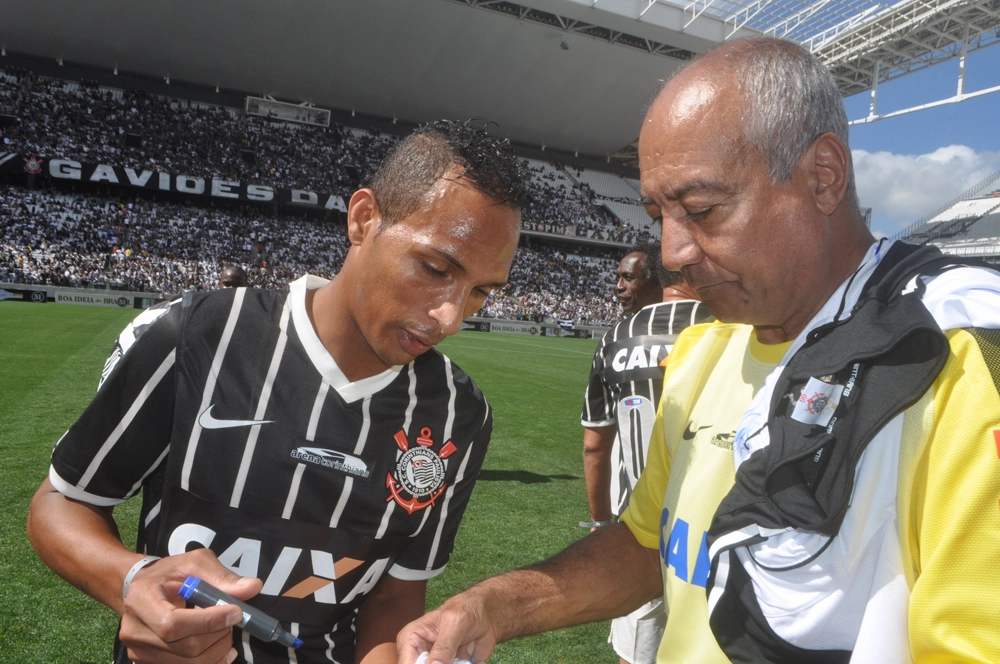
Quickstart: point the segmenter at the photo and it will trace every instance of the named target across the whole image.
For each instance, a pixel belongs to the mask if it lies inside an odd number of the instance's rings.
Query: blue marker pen
[[[243,620],[237,625],[258,638],[268,642],[277,641],[284,646],[296,649],[303,645],[303,641],[283,629],[277,620],[250,606],[234,598],[197,577],[189,576],[182,585],[178,592],[185,600],[196,606],[204,608],[214,606],[231,604],[240,607],[243,613]]]

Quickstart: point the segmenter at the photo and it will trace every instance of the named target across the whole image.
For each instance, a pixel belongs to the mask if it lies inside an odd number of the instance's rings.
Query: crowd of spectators
[[[563,250],[545,247],[529,248],[521,247],[516,254],[507,285],[491,294],[480,313],[489,318],[536,320],[543,318],[570,320],[592,324],[609,325],[620,318],[620,310],[613,295],[617,260],[604,257],[584,257],[567,253]]]
[[[220,269],[229,263],[244,266],[255,287],[282,287],[305,272],[331,279],[339,270],[349,246],[341,223],[306,220],[295,216],[266,214],[256,207],[222,208],[36,189],[0,184],[0,282],[103,288],[170,294],[216,287]],[[508,285],[490,296],[480,314],[495,318],[538,320],[544,317],[572,320],[581,324],[609,324],[618,318],[619,310],[612,294],[616,261],[607,250],[590,249],[586,257],[543,246],[518,248]]]
[[[80,83],[23,75],[17,85],[10,83],[14,77],[0,70],[0,107],[14,108],[18,123],[2,131],[5,150],[203,177],[217,177],[274,186],[332,193],[354,189],[371,164],[377,164],[396,140],[391,137],[351,131],[335,124],[328,128],[269,120],[244,114],[243,110],[151,95],[139,90],[118,90]]]
[[[260,208],[246,207],[235,209],[208,207],[131,198],[116,199],[90,194],[73,194],[0,185],[0,281],[80,287],[101,287],[170,294],[190,289],[214,288],[219,270],[224,264],[245,265],[256,287],[280,287],[299,274],[307,272],[329,277],[337,272],[347,249],[340,224],[304,220],[290,215],[265,215]]]
[[[330,277],[336,274],[348,247],[341,226],[271,212],[262,207],[227,208],[154,201],[136,197],[70,193],[0,184],[0,281],[103,287],[162,293],[213,287],[223,264],[244,264],[255,287],[280,287],[304,272]],[[0,69],[0,112],[16,117],[14,123],[0,129],[3,151],[205,177],[215,177],[346,195],[364,181],[398,139],[392,136],[338,126],[322,127],[261,118],[233,108],[158,96],[139,90],[110,89],[87,81],[75,82],[37,76],[29,71]],[[531,319],[547,317],[608,325],[619,316],[612,293],[614,262],[544,248],[520,249],[507,287],[491,296],[482,310],[486,316]],[[608,209],[596,204],[588,185],[554,176],[560,167],[541,168],[524,163],[530,174],[529,199],[521,215],[525,221],[596,230],[621,230],[622,224]]]
[[[202,177],[218,177],[273,186],[343,194],[357,187],[398,140],[394,136],[350,129],[336,123],[324,127],[273,120],[247,114],[238,109],[149,94],[141,90],[100,87],[96,83],[68,81],[37,76],[30,72],[0,69],[0,107],[17,118],[15,125],[0,129],[5,151],[102,163]],[[575,182],[569,188],[556,184],[551,171],[535,168],[531,170],[530,200],[524,211],[525,220],[597,230],[622,230],[622,222],[605,208],[593,203],[594,194],[586,184]]]

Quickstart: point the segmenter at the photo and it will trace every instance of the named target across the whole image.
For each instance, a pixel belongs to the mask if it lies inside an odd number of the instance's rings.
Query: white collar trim
[[[325,382],[335,389],[348,404],[376,393],[391,383],[401,371],[402,366],[393,366],[378,374],[353,382],[347,378],[318,337],[306,310],[305,305],[306,290],[316,290],[330,282],[326,279],[306,274],[289,285],[289,294],[293,323],[298,336],[307,354],[317,370],[323,377]]]

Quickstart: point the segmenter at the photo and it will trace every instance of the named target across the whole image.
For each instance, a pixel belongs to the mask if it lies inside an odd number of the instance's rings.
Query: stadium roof
[[[846,96],[870,88],[875,74],[884,81],[961,54],[963,38],[971,51],[998,41],[1000,0],[904,0],[892,6],[866,0],[585,0],[292,0],[281,4],[266,0],[180,0],[160,1],[106,0],[100,3],[0,0],[0,44],[9,52],[266,95],[281,99],[417,122],[443,117],[481,117],[496,121],[515,140],[598,156],[614,154],[634,140],[653,90],[684,61],[722,41],[752,34],[771,34],[804,42],[830,65]]]

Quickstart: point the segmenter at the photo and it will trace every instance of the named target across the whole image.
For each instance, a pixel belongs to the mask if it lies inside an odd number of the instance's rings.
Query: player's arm
[[[163,462],[170,439],[173,409],[174,373],[180,312],[179,306],[176,313],[158,320],[114,368],[90,405],[55,447],[49,474],[35,494],[28,519],[28,536],[41,559],[61,577],[122,615],[121,637],[133,662],[179,661],[174,655],[200,662],[223,662],[231,650],[231,620],[239,621],[239,610],[227,606],[198,611],[186,609],[177,591],[187,575],[196,575],[243,600],[259,591],[259,580],[242,580],[221,566],[210,551],[198,551],[165,558],[137,571],[124,599],[123,582],[133,566],[145,557],[123,545],[112,515],[113,507],[133,496],[143,480]]]
[[[426,581],[405,581],[387,575],[361,605],[356,622],[356,650],[355,661],[359,664],[393,664],[396,660],[396,636],[407,623],[420,617],[425,610]]]
[[[176,592],[188,574],[199,576],[240,598],[249,598],[259,590],[260,582],[255,579],[243,580],[219,564],[212,553],[205,550],[165,558],[141,569],[133,578],[126,601],[122,596],[125,577],[133,565],[145,557],[124,547],[112,516],[112,508],[92,505],[66,497],[46,479],[33,497],[28,522],[28,536],[39,557],[63,579],[122,615],[121,639],[128,646],[130,658],[136,663],[159,661],[168,653],[200,662],[223,662],[232,649],[231,627],[242,619],[238,607],[214,607],[209,610],[188,610]]]
[[[548,560],[531,567],[487,579],[447,601],[440,607],[406,626],[397,639],[398,662],[412,664],[422,651],[430,651],[429,661],[451,662],[457,656],[466,658],[472,653],[476,662],[487,660],[497,643],[522,636],[623,615],[662,593],[658,551],[641,546],[625,524],[615,524],[598,530]]]
[[[617,429],[614,425],[603,427],[584,427],[583,451],[584,473],[591,518],[598,522],[610,520],[613,514],[611,503],[610,490],[612,467],[611,458]]]
[[[1000,641],[996,637],[1000,618],[1000,558],[1000,393],[1000,332],[986,330],[979,345],[964,331],[948,332],[953,354],[934,385],[933,423],[925,453],[916,461],[907,517],[910,527],[903,529],[915,538],[907,565],[914,570],[908,614],[908,628],[911,652],[914,662],[1000,662]]]
[[[609,386],[604,378],[604,349],[608,341],[609,335],[605,335],[595,352],[591,370],[584,396],[584,403],[581,415],[581,423],[584,427],[583,454],[584,471],[589,507],[592,521],[609,521],[613,516],[610,493],[612,466],[611,458],[617,429],[612,404],[612,396]]]

